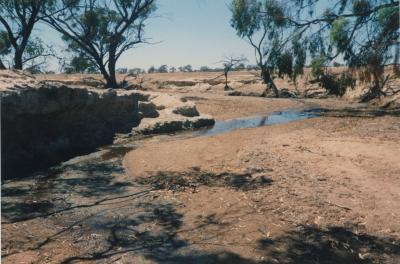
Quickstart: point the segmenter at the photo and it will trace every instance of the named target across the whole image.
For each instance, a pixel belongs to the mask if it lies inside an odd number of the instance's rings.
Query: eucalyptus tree
[[[230,9],[232,13],[231,21],[231,25],[236,31],[238,36],[248,41],[250,45],[254,48],[257,64],[261,70],[261,77],[275,96],[279,97],[279,91],[272,77],[272,69],[277,58],[289,42],[292,37],[286,34],[288,24],[284,16],[284,8],[278,1],[270,0],[233,0],[230,5]]]
[[[322,58],[328,63],[339,57],[341,57],[350,69],[358,69],[362,71],[363,79],[373,83],[363,100],[368,100],[384,94],[382,90],[389,77],[384,70],[385,65],[392,63],[398,66],[399,62],[399,0],[337,0],[333,1],[309,0],[291,0],[290,2],[293,12],[285,18],[292,27],[305,32],[301,42],[304,48],[308,50],[311,55],[318,60]],[[318,9],[323,10],[318,13]]]
[[[158,69],[157,72],[162,73],[168,73],[168,66],[164,64],[165,65],[161,65]]]
[[[182,66],[178,68],[180,72],[192,72],[193,70],[192,66],[189,64],[188,65]]]
[[[32,62],[37,59],[52,55],[39,38],[32,38],[32,33],[34,28],[43,17],[44,11],[54,5],[54,0],[0,0],[0,29],[2,33],[0,35],[0,42],[9,44],[8,49],[0,51],[0,55],[4,56],[12,53],[12,67],[16,69],[23,69],[25,63],[31,62],[31,68],[32,67],[39,65]],[[56,11],[56,9],[51,10]]]
[[[232,15],[231,23],[240,37],[247,39],[256,50],[257,58],[257,63],[260,68],[265,81],[268,82],[271,71],[277,67],[279,74],[285,74],[295,79],[297,75],[302,74],[305,63],[310,61],[312,65],[326,65],[343,60],[350,70],[357,69],[362,71],[362,79],[373,83],[363,100],[367,100],[383,95],[382,89],[389,78],[384,71],[385,64],[393,63],[398,66],[399,62],[399,0],[334,0],[330,1],[314,0],[233,0],[231,5]],[[274,89],[273,81],[269,81],[271,88]],[[286,35],[286,39],[277,37]],[[253,40],[258,36],[258,41]],[[315,71],[321,73],[321,69]]]
[[[105,79],[108,87],[117,89],[118,85],[116,78],[116,63],[123,53],[137,45],[147,41],[144,37],[145,23],[156,8],[154,0],[64,0],[62,1],[57,1],[53,7],[47,10],[47,15],[42,19],[63,35],[63,38],[68,44],[71,49],[83,54],[93,62]],[[54,10],[62,10],[55,13]]]

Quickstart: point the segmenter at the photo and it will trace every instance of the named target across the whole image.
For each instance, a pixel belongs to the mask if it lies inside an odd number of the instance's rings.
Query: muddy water
[[[183,138],[214,135],[240,129],[277,124],[317,117],[321,111],[313,109],[308,111],[297,111],[291,110],[253,117],[216,122],[214,127],[193,132],[170,135],[161,135],[104,147],[91,154],[74,158],[60,165],[20,180],[6,181],[2,186],[2,253],[4,263],[17,263],[19,255],[34,248],[39,254],[47,254],[44,246],[63,251],[59,244],[68,241],[82,251],[70,252],[68,248],[58,256],[71,257],[68,261],[89,259],[94,255],[93,260],[101,258],[107,259],[120,249],[143,248],[137,251],[133,250],[135,255],[155,254],[152,250],[148,251],[147,246],[156,250],[172,230],[163,230],[166,224],[160,221],[160,215],[170,221],[171,228],[178,228],[180,215],[175,212],[173,205],[155,200],[148,187],[134,182],[125,175],[122,163],[123,156],[132,149],[140,147],[141,142],[148,140],[179,140]],[[184,242],[172,239],[167,247],[176,248]],[[159,233],[153,234],[153,225],[160,225]],[[119,234],[114,234],[114,230],[120,230]],[[140,236],[144,237],[139,239],[131,239]],[[119,240],[110,242],[110,238],[115,239]],[[40,262],[40,260],[32,260],[32,262]],[[30,238],[33,234],[35,241]]]
[[[269,125],[280,124],[312,118],[319,117],[322,111],[321,109],[310,109],[305,111],[291,110],[281,111],[261,116],[248,117],[244,118],[235,119],[222,121],[217,121],[213,127],[211,128],[196,132],[195,135],[208,136],[215,135],[240,129],[245,128],[251,128]]]

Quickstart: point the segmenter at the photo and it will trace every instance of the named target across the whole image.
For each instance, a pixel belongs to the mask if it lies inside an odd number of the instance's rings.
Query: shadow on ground
[[[361,118],[369,117],[390,116],[400,116],[400,108],[387,109],[383,108],[378,108],[374,109],[368,108],[345,108],[341,109],[323,109],[322,112],[321,116],[336,117],[363,117]]]
[[[6,185],[3,189],[3,216],[9,223],[30,220],[37,226],[52,215],[64,224],[62,229],[47,237],[37,237],[35,243],[29,240],[25,245],[15,244],[12,252],[2,256],[4,261],[12,255],[25,250],[33,250],[46,254],[48,249],[61,247],[62,235],[67,233],[76,247],[81,249],[79,253],[65,252],[62,263],[79,263],[85,261],[94,261],[98,263],[111,263],[119,260],[131,263],[133,259],[137,262],[150,260],[155,263],[243,263],[247,264],[264,263],[308,264],[321,263],[325,264],[342,263],[396,263],[400,258],[400,241],[359,233],[356,227],[331,227],[326,229],[309,226],[300,226],[277,237],[270,236],[244,245],[241,236],[227,245],[216,245],[214,241],[223,239],[224,233],[230,231],[230,223],[222,220],[220,215],[207,215],[197,221],[194,226],[185,226],[185,217],[178,209],[185,205],[152,196],[150,190],[165,190],[182,191],[186,189],[195,189],[201,186],[214,186],[230,188],[242,191],[250,191],[268,186],[274,182],[264,176],[265,171],[254,171],[242,173],[212,173],[195,168],[186,172],[160,172],[138,179],[136,183],[142,184],[142,191],[134,193],[127,190],[134,183],[118,182],[116,176],[123,173],[120,166],[112,163],[101,164],[69,165],[70,174],[59,177],[37,179],[37,186],[13,187]],[[262,260],[251,259],[246,256],[235,253],[232,248],[247,246],[256,256],[262,256]],[[64,194],[74,195],[83,199],[90,198],[90,203],[74,204],[62,198]],[[207,234],[207,236],[195,236],[196,231]],[[208,227],[219,231],[211,234]],[[14,200],[18,196],[26,197],[24,199]],[[228,217],[231,212],[227,211]]]
[[[319,263],[333,264],[338,263],[348,264],[355,263],[395,263],[400,260],[400,241],[387,238],[380,238],[366,234],[361,234],[354,228],[348,228],[336,226],[323,229],[311,226],[298,226],[295,230],[287,233],[283,236],[272,239],[266,238],[259,241],[259,247],[269,259],[279,261],[276,263],[302,263],[306,264]]]
[[[191,188],[194,192],[200,186],[232,188],[237,190],[248,191],[268,186],[272,184],[272,180],[264,175],[264,170],[260,170],[249,172],[237,172],[239,173],[227,172],[218,173],[207,171],[203,171],[198,168],[192,168],[191,170],[182,172],[168,171],[159,171],[151,173],[144,177],[137,178],[135,181],[141,184],[151,185],[155,189],[163,189],[175,191],[184,191]]]
[[[126,194],[126,188],[132,183],[117,181],[116,176],[124,173],[122,167],[116,163],[104,163],[88,164],[84,164],[76,164],[70,165],[62,169],[56,168],[49,170],[47,175],[43,175],[25,183],[17,180],[2,185],[2,217],[9,223],[24,221],[40,217],[47,217],[51,215],[81,207],[88,207],[91,205],[75,205],[64,198],[72,196],[87,198],[104,198],[100,201],[106,201],[110,197]],[[67,170],[68,174],[63,175]]]
[[[326,264],[340,263],[344,264],[363,263],[396,263],[400,256],[400,241],[377,237],[365,234],[360,234],[352,228],[332,227],[325,229],[308,226],[299,226],[294,230],[286,233],[282,236],[265,238],[260,240],[253,246],[258,255],[264,256],[259,261],[250,259],[230,251],[233,246],[240,246],[243,242],[239,237],[228,246],[218,247],[209,239],[196,240],[189,236],[195,229],[201,229],[211,225],[222,228],[221,223],[214,217],[206,217],[192,229],[185,229],[183,222],[184,216],[178,212],[173,204],[167,203],[144,203],[138,208],[141,212],[118,220],[106,219],[95,223],[94,232],[105,235],[104,243],[96,243],[96,247],[92,247],[83,255],[66,258],[62,263],[75,263],[92,260],[101,263],[101,259],[109,262],[119,260],[131,260],[139,255],[141,260],[150,260],[154,263],[198,263],[202,264],[223,263],[240,263],[253,264],[260,263],[313,264],[317,263]],[[183,239],[180,235],[185,233],[191,240]],[[214,238],[221,239],[220,234],[216,234]]]

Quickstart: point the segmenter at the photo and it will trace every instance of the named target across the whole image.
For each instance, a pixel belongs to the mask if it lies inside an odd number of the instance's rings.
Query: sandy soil
[[[348,255],[342,259],[343,263],[353,263],[366,258],[373,262],[399,263],[400,213],[400,127],[398,117],[381,117],[377,118],[321,118],[281,125],[241,130],[221,135],[167,142],[151,142],[128,154],[124,161],[129,175],[162,190],[159,195],[185,205],[178,212],[185,216],[185,224],[193,228],[198,218],[210,216],[221,225],[182,237],[194,244],[210,233],[216,236],[210,240],[220,245],[210,248],[233,252],[245,258],[282,263],[310,263],[305,260],[313,254],[318,255],[320,263],[328,263],[333,253],[308,253],[288,253],[298,244],[292,245],[286,238],[300,227],[309,230],[289,239],[304,239],[303,243],[307,243],[308,236],[333,236],[327,239],[338,240],[339,232],[350,232],[355,240],[362,236],[376,242],[390,238],[396,239],[394,252],[373,252],[373,245],[367,243],[359,248],[350,242]],[[267,238],[265,249],[260,249],[260,242]],[[322,247],[325,242],[316,240],[316,247]],[[211,247],[200,244],[198,249],[207,250]],[[332,263],[339,263],[339,256],[335,256]],[[330,235],[323,233],[333,229],[337,230]],[[183,187],[175,191],[177,183]],[[319,230],[311,232],[308,228]]]
[[[62,166],[28,179],[7,182],[2,185],[2,253],[3,263],[311,263],[400,263],[400,118],[395,115],[374,116],[366,117],[348,117],[344,107],[357,106],[341,100],[299,100],[225,96],[216,94],[190,92],[185,95],[187,99],[195,101],[200,112],[214,115],[217,120],[222,120],[283,110],[316,107],[334,108],[342,117],[323,117],[277,125],[238,130],[213,136],[193,137],[189,134],[167,135],[157,136],[103,149],[96,153],[69,161]]]

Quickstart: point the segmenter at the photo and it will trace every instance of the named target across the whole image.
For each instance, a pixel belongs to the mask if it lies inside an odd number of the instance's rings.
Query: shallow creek
[[[167,212],[170,208],[165,204],[155,204],[151,196],[149,187],[134,182],[127,177],[122,166],[122,161],[125,154],[135,148],[140,147],[141,143],[148,140],[159,142],[167,140],[175,140],[203,136],[211,136],[239,129],[279,124],[317,117],[321,114],[321,110],[317,109],[291,110],[271,113],[266,115],[221,121],[217,121],[213,127],[190,132],[177,133],[170,135],[158,135],[103,147],[96,152],[83,156],[77,157],[45,171],[36,173],[30,177],[22,179],[5,181],[2,185],[2,223],[6,225],[11,224],[13,228],[19,225],[21,229],[14,229],[13,234],[3,234],[3,258],[14,254],[18,252],[34,248],[39,250],[45,245],[53,243],[57,245],[61,239],[69,239],[73,241],[74,246],[86,248],[85,254],[107,254],[125,245],[111,245],[109,239],[117,227],[127,231],[120,234],[122,240],[130,236],[130,232],[139,232],[138,230],[130,231],[121,227],[127,219],[127,226],[133,218],[151,222],[155,219],[159,219],[158,213],[169,215],[174,212]],[[22,237],[24,227],[28,230],[30,234],[35,236],[35,242],[31,241],[29,237]],[[159,242],[148,241],[144,237],[134,243],[154,243],[155,248]],[[54,233],[49,240],[48,235],[43,235],[43,230],[48,230],[44,233]],[[51,226],[64,227],[61,231]],[[94,237],[84,237],[90,234],[98,234]],[[14,242],[13,236],[22,236]],[[29,220],[29,225],[24,224]]]
[[[322,114],[322,109],[309,109],[305,110],[290,110],[275,112],[264,115],[217,121],[213,127],[205,128],[194,131],[178,132],[178,133],[148,136],[134,140],[128,140],[121,143],[102,147],[96,152],[86,155],[73,158],[57,166],[52,167],[44,171],[38,172],[24,179],[14,180],[8,180],[3,183],[2,190],[3,205],[8,203],[10,198],[34,197],[38,195],[43,198],[43,193],[50,193],[55,194],[55,187],[59,182],[61,178],[78,178],[83,177],[88,178],[87,181],[93,182],[100,177],[99,174],[109,175],[118,172],[118,175],[123,175],[122,160],[126,153],[134,149],[139,147],[142,142],[147,141],[159,141],[174,140],[178,141],[184,139],[202,136],[212,136],[240,129],[280,124],[307,119],[318,117]],[[8,192],[13,185],[19,186],[25,190],[18,193],[14,191]],[[3,207],[3,216],[7,218],[7,207]],[[71,187],[79,185],[78,182],[70,181]],[[24,219],[28,216],[21,215]],[[67,188],[62,192],[68,192]]]

